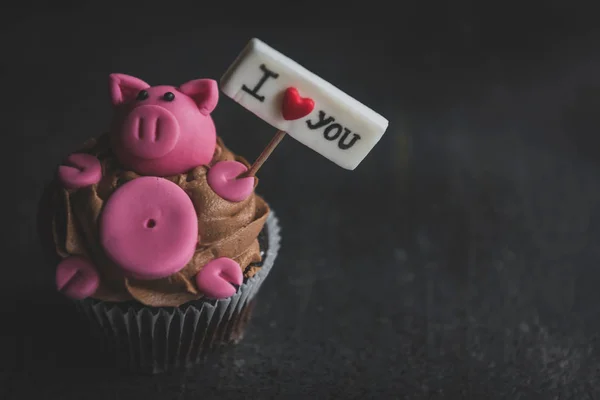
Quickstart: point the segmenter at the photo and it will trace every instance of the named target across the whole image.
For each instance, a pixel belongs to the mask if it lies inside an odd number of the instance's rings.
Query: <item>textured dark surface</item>
[[[396,10],[378,8],[377,3],[333,6],[286,2],[285,7],[251,2],[240,8],[230,3],[167,10],[142,2],[137,13],[104,3],[95,11],[59,3],[2,13],[3,124],[4,201],[8,203],[3,236],[7,257],[3,264],[0,334],[0,399],[33,399],[396,398],[600,399],[600,354],[597,341],[600,324],[600,245],[600,169],[599,160],[600,54],[594,12],[583,2],[547,2],[535,8],[523,6],[534,2],[497,2],[497,6],[458,1],[448,6],[402,4]],[[261,170],[259,190],[278,212],[284,236],[279,261],[264,285],[245,339],[234,349],[208,365],[185,373],[150,378],[129,376],[104,366],[65,300],[53,293],[53,269],[44,265],[35,235],[35,208],[42,189],[65,154],[107,128],[110,115],[106,78],[111,71],[134,74],[149,82],[177,84],[196,77],[220,77],[251,36],[257,36],[387,117],[391,126],[381,142],[354,172],[345,171],[288,137]],[[228,146],[253,160],[275,130],[224,96],[213,117]],[[270,8],[271,16],[261,15],[262,8]]]

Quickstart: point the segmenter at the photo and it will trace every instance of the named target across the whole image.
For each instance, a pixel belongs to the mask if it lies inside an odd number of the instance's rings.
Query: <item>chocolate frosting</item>
[[[67,190],[55,185],[52,193],[53,199],[50,214],[54,247],[57,255],[63,258],[76,255],[86,257],[94,263],[100,275],[100,286],[92,297],[100,300],[117,302],[135,300],[150,306],[176,306],[202,297],[195,284],[195,274],[211,260],[220,257],[230,257],[240,264],[246,278],[255,274],[259,267],[251,265],[262,260],[257,238],[264,225],[269,212],[269,207],[262,198],[253,193],[246,200],[239,202],[230,202],[219,197],[208,185],[206,175],[211,166],[220,161],[235,160],[249,166],[248,162],[227,149],[219,137],[213,159],[208,166],[199,166],[185,173],[164,178],[177,184],[190,196],[198,217],[199,242],[193,257],[182,270],[166,278],[153,280],[140,280],[125,276],[119,267],[107,257],[100,244],[98,225],[103,206],[113,192],[123,184],[139,177],[135,172],[124,170],[111,152],[107,134],[91,140],[80,151],[97,156],[102,166],[103,177],[100,182],[91,186],[75,190]]]

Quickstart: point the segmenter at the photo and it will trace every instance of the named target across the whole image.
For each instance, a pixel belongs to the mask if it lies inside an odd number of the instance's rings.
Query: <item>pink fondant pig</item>
[[[110,74],[110,93],[115,112],[110,135],[112,147],[117,158],[125,168],[147,176],[127,183],[118,189],[108,200],[100,219],[100,239],[107,254],[129,275],[141,279],[156,279],[168,276],[182,269],[193,255],[198,235],[194,208],[189,198],[181,188],[162,177],[184,173],[198,166],[209,164],[215,152],[216,144],[216,130],[210,115],[218,103],[218,88],[215,80],[201,79],[189,81],[178,87],[162,85],[152,87],[138,78],[122,74]],[[212,189],[225,200],[236,202],[246,199],[253,191],[254,177],[236,178],[248,168],[237,161],[221,161],[209,169],[207,180]],[[236,292],[231,284],[240,285],[243,278],[241,268],[231,259],[219,258],[204,266],[196,278],[198,286],[208,297],[228,297]],[[57,287],[69,287],[68,296],[82,299],[92,294],[98,284],[98,275],[88,260],[72,257],[61,262],[57,271]],[[59,167],[58,178],[66,189],[76,189],[98,183],[102,177],[100,162],[93,156],[86,154],[73,154],[67,160],[66,165]],[[68,283],[74,276],[78,277],[77,285]]]

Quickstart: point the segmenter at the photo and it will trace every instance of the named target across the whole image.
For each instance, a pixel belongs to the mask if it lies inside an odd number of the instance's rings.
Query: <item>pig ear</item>
[[[109,75],[110,93],[111,99],[114,106],[130,101],[136,98],[140,90],[147,89],[150,87],[147,83],[135,77],[123,74],[115,73]]]
[[[219,95],[217,81],[210,79],[197,79],[185,83],[179,87],[179,90],[193,99],[198,106],[202,114],[208,115],[213,111],[217,104]]]

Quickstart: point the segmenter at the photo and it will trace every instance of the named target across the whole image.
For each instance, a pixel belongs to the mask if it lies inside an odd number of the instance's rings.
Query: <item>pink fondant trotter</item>
[[[254,186],[254,177],[236,178],[241,174],[247,171],[247,167],[242,163],[235,161],[221,161],[212,167],[208,173],[207,180],[212,189],[221,197],[226,200],[234,202],[239,202],[244,200],[252,193]]]
[[[221,299],[230,297],[235,294],[237,289],[233,285],[240,286],[243,282],[243,274],[240,265],[230,258],[222,257],[211,261],[202,268],[198,273],[196,277],[196,282],[199,290],[203,292],[205,296],[210,298]]]
[[[84,258],[76,256],[71,256],[60,262],[56,271],[56,288],[70,298],[80,300],[88,297],[94,294],[99,285],[99,276],[95,268],[90,261]]]
[[[61,165],[58,170],[58,178],[63,187],[67,189],[76,189],[89,186],[98,183],[102,176],[102,172],[100,162],[95,156],[82,153],[77,153],[69,155],[64,165]]]

